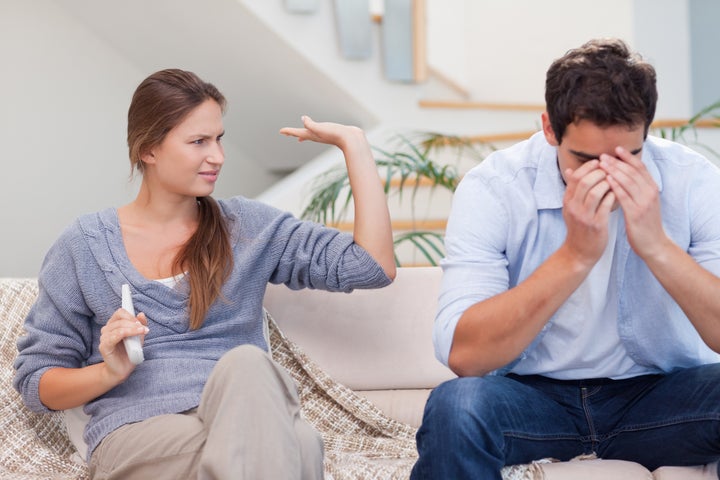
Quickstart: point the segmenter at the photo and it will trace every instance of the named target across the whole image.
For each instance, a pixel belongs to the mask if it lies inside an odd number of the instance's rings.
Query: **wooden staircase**
[[[481,133],[468,135],[440,137],[434,148],[458,148],[464,145],[477,145],[484,149],[483,158],[493,150],[503,148],[528,138],[537,131],[540,124],[540,114],[545,110],[545,104],[501,102],[486,102],[473,99],[470,92],[427,64],[426,0],[384,0],[384,8],[376,7],[383,0],[334,0],[335,19],[341,56],[349,60],[367,60],[373,57],[373,31],[379,31],[384,76],[388,81],[402,83],[423,83],[430,79],[441,83],[452,98],[425,98],[418,101],[419,108],[425,111],[451,112],[482,111],[500,115],[518,115],[515,123],[523,129],[489,134]],[[435,245],[423,245],[410,240],[397,245],[396,254],[402,266],[424,266],[435,264],[444,254],[442,243],[452,199],[452,190],[441,188],[430,178],[421,176],[402,183],[398,177],[392,178],[387,188],[393,231],[397,239],[417,231],[427,232]],[[673,138],[674,129],[680,129],[688,124],[688,119],[659,119],[652,124],[652,131]],[[318,8],[318,0],[285,0],[287,10],[292,13],[311,14]],[[352,231],[351,204],[345,216],[329,224],[343,231]],[[694,122],[694,128],[703,129],[720,127],[717,119],[701,119]],[[481,160],[469,161],[463,159],[455,164],[461,176]],[[347,191],[340,193],[336,208],[340,212]],[[439,154],[437,162],[441,164],[457,161]],[[532,116],[537,120],[536,124],[524,123]]]

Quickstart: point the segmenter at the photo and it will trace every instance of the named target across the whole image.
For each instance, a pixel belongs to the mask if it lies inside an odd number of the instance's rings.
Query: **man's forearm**
[[[550,318],[584,280],[593,266],[580,262],[564,244],[525,280],[512,289],[478,303],[467,309],[457,324],[449,357],[449,367],[460,376],[481,376],[507,364],[519,356],[538,334]]]
[[[691,321],[705,343],[716,352],[720,353],[720,279],[697,263],[690,255],[669,239],[662,248],[654,254],[643,259],[654,275]]]

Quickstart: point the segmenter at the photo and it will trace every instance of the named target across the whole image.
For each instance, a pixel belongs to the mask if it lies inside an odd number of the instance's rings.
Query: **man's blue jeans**
[[[419,458],[412,472],[412,480],[465,479],[499,479],[502,466],[525,463],[545,457],[567,460],[581,454],[596,453],[598,457],[636,461],[651,470],[664,465],[700,465],[720,459],[720,363],[675,371],[666,375],[649,375],[621,380],[600,379],[561,381],[539,376],[495,376],[458,378],[441,384],[431,394],[426,406],[422,425],[417,434]]]

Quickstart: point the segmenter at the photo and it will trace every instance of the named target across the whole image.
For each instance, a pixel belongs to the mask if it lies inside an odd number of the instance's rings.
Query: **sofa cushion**
[[[84,406],[80,406],[64,411],[64,417],[67,434],[71,442],[76,449],[81,459],[86,459],[87,455],[87,445],[84,440],[84,431],[86,426],[90,419],[88,415],[84,413]]]
[[[443,381],[454,378],[454,374],[435,358],[432,342],[432,332],[442,272],[439,267],[421,267],[417,268],[400,268],[395,280],[390,286],[375,290],[357,290],[350,294],[332,293],[314,290],[292,291],[282,285],[268,285],[264,304],[287,337],[302,348],[318,365],[337,381],[355,390],[416,389],[433,388]]]
[[[584,459],[583,457],[566,462],[548,463],[541,464],[542,474],[542,480],[606,480],[610,479],[615,480],[653,480],[653,476],[651,472],[637,463],[619,460],[608,460],[592,458]]]
[[[707,465],[697,466],[685,466],[681,467],[675,466],[671,466],[661,467],[653,471],[653,478],[656,480],[718,480],[718,461]]]
[[[393,419],[407,424],[418,429],[421,423],[425,405],[431,389],[405,389],[401,390],[396,389],[392,390],[360,390],[355,392],[367,399],[380,409],[384,414]]]

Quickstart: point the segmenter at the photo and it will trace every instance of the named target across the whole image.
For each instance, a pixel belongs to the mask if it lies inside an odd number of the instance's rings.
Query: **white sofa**
[[[395,282],[385,289],[354,292],[348,295],[316,291],[291,291],[281,286],[269,286],[264,304],[283,332],[336,381],[349,387],[372,402],[388,416],[417,428],[420,424],[425,403],[431,389],[443,381],[454,377],[453,373],[437,361],[434,355],[431,337],[442,273],[439,267],[400,268]],[[505,477],[550,480],[618,480],[645,479],[668,480],[717,480],[715,465],[692,467],[663,467],[652,473],[639,464],[616,460],[580,459],[570,462],[542,462],[527,468],[506,469]]]
[[[401,268],[394,283],[385,289],[342,294],[308,290],[292,291],[282,286],[269,285],[264,303],[269,313],[273,357],[295,377],[303,404],[303,414],[324,435],[326,446],[326,478],[333,480],[349,479],[406,479],[415,460],[414,433],[421,420],[425,401],[432,387],[454,375],[435,360],[431,342],[431,333],[441,275],[440,268]],[[25,409],[11,384],[15,342],[22,329],[22,321],[37,292],[35,279],[0,279],[0,447],[0,478],[24,480],[55,479],[87,479],[87,470],[69,439],[65,429],[63,412],[38,416]],[[613,460],[580,459],[569,462],[542,461],[528,465],[506,467],[503,478],[532,480],[597,479],[715,480],[714,465],[703,467],[664,467],[652,473],[636,463]]]

